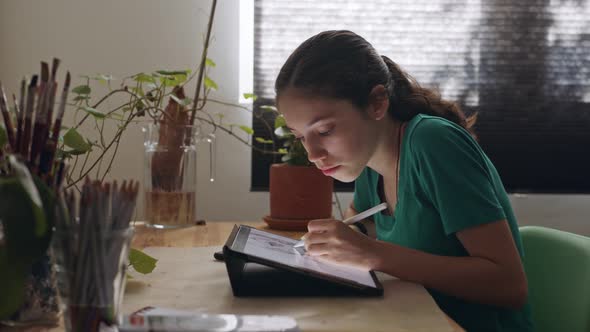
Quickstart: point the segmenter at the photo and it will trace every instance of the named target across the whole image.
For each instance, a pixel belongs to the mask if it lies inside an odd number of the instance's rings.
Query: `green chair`
[[[520,232],[524,249],[524,265],[528,280],[530,301],[532,309],[532,315],[536,331],[541,332],[549,331],[590,332],[590,238],[575,234],[537,226],[525,226],[520,228]]]

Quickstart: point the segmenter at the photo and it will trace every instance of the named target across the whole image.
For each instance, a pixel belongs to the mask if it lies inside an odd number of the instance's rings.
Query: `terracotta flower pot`
[[[328,218],[332,217],[332,205],[333,179],[323,174],[320,170],[313,166],[293,166],[286,164],[272,164],[270,171],[270,215],[264,218],[271,228],[287,230],[306,230],[308,220]]]

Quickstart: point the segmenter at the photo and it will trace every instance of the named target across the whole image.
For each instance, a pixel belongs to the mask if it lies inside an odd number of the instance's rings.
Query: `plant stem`
[[[120,128],[115,136],[108,145],[102,152],[98,157],[98,158],[83,175],[81,175],[79,179],[75,180],[74,182],[67,185],[65,189],[70,188],[70,187],[75,185],[76,184],[89,174],[92,170],[99,162],[104,156],[106,153],[115,142],[123,133],[127,126],[131,121],[135,115],[135,114],[131,113],[128,118],[124,125]]]
[[[210,36],[212,28],[213,22],[217,1],[218,0],[213,0],[211,8],[205,41],[200,64],[199,69],[199,73],[197,77],[197,84],[195,92],[195,96],[193,100],[193,107],[191,112],[190,125],[194,125],[194,121],[196,116],[197,107],[201,86],[203,80],[203,76],[209,44]]]
[[[215,127],[220,129],[226,133],[232,136],[249,147],[250,147],[256,151],[263,153],[279,155],[281,155],[281,154],[275,151],[270,151],[266,149],[262,149],[255,146],[251,144],[251,143],[237,135],[231,130],[217,124],[216,124],[211,120],[203,117],[197,116],[196,119],[207,123]]]
[[[126,93],[130,94],[133,96],[137,96],[137,95],[123,88],[115,90],[114,90],[110,92],[102,98],[95,104],[91,107],[95,109],[103,102],[109,98],[111,96],[117,93],[123,92]],[[90,113],[86,113],[85,115],[74,128],[75,129],[79,128],[83,123],[90,115]],[[120,107],[124,107],[125,103]],[[114,110],[110,113],[106,114],[110,114],[116,110]],[[140,99],[145,99],[143,98],[137,98]]]
[[[116,141],[115,149],[113,153],[110,161],[107,168],[104,173],[101,179],[101,183],[105,178],[110,171],[116,155],[118,151],[118,148],[120,144],[120,136]]]

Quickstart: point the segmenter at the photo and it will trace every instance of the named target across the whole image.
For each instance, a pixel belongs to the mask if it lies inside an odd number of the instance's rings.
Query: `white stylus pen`
[[[351,225],[352,224],[360,221],[366,218],[387,208],[387,203],[385,202],[380,204],[362,212],[344,220],[342,222],[347,225]],[[301,240],[294,245],[295,248],[302,247],[304,246],[304,240]]]

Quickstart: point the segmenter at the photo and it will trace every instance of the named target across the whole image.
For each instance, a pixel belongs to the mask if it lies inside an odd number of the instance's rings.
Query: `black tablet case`
[[[351,281],[312,271],[295,268],[284,264],[235,251],[232,247],[240,229],[247,231],[252,228],[244,225],[235,225],[223,248],[224,258],[233,293],[237,297],[284,296],[383,296],[382,286],[372,271],[370,273],[377,287],[372,287],[355,283]]]

